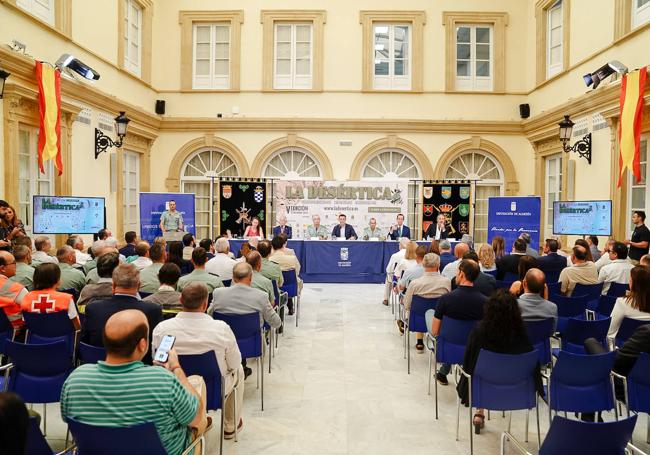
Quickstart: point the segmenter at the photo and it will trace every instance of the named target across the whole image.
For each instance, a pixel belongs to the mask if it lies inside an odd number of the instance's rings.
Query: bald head
[[[250,264],[246,262],[238,262],[233,268],[233,282],[241,284],[246,284],[250,285],[252,280],[252,276],[253,270]]]
[[[258,271],[258,273],[261,269],[261,255],[256,251],[252,251],[246,255],[246,262],[251,265],[254,271]]]
[[[455,248],[454,249],[454,254],[456,258],[461,259],[465,254],[466,253],[470,251],[469,245],[461,242],[461,243],[456,244]]]
[[[545,284],[545,274],[540,269],[536,268],[529,269],[524,278],[524,282],[523,283],[524,289],[527,293],[540,294],[543,292]]]
[[[9,278],[15,275],[16,271],[15,260],[14,256],[10,253],[6,251],[0,251],[0,274],[1,274]]]
[[[117,361],[121,363],[125,363],[134,360],[142,360],[148,349],[148,337],[149,327],[146,317],[142,311],[133,309],[118,312],[112,315],[107,321],[104,328],[103,337],[104,346],[107,353],[107,361]]]

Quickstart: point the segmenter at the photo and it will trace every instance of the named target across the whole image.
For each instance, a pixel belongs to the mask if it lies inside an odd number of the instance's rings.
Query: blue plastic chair
[[[230,314],[220,313],[215,311],[213,314],[213,319],[225,321],[230,327],[234,334],[243,359],[256,358],[257,362],[257,367],[258,389],[261,383],[261,408],[263,412],[264,398],[264,371],[263,367],[264,346],[262,334],[262,328],[260,324],[260,316],[258,312],[242,314]]]
[[[587,310],[592,313],[593,313],[595,318],[609,317],[614,307],[617,297],[606,295],[602,295],[595,299],[590,301],[587,305]]]
[[[31,455],[54,455],[54,452],[49,445],[38,425],[37,417],[30,416],[28,425],[26,447],[25,453]],[[70,453],[74,446],[71,446],[58,453]]]
[[[138,291],[138,293],[141,299],[144,299],[152,295],[153,293],[141,291]]]
[[[288,298],[294,299],[295,297],[296,301],[295,313],[296,315],[296,327],[298,327],[299,316],[300,308],[300,299],[297,276],[295,269],[289,269],[291,270],[282,271],[283,279],[283,284],[280,289],[288,294]]]
[[[447,317],[443,317],[439,334],[435,338],[427,332],[427,343],[429,350],[429,369],[428,392],[430,394],[432,374],[432,357],[434,358],[433,367],[436,372],[438,371],[438,363],[445,363],[453,365],[462,364],[464,357],[465,347],[470,334],[479,321],[473,320],[459,320]],[[436,419],[438,419],[438,405],[437,380],[434,382]]]
[[[104,347],[98,347],[87,344],[79,341],[78,350],[78,356],[79,364],[94,364],[98,362],[106,359],[106,351]]]
[[[410,374],[410,333],[412,332],[427,333],[427,328],[425,318],[426,311],[431,309],[435,310],[437,304],[438,298],[427,298],[413,294],[408,319],[407,321],[403,321],[406,327],[405,348],[405,353],[407,356],[407,373]]]
[[[206,385],[207,395],[206,403],[207,405],[207,410],[221,410],[220,453],[223,453],[224,425],[224,411],[223,406],[227,397],[225,393],[223,376],[220,370],[214,351],[209,351],[202,354],[194,355],[178,355],[180,365],[187,376],[194,375],[198,375],[202,377]],[[234,418],[235,422],[239,422],[236,401],[234,399],[235,407]],[[237,429],[235,425],[235,441],[237,441]],[[235,388],[230,393],[236,393]]]
[[[1,361],[4,354],[4,349],[6,341],[12,341],[15,339],[16,331],[9,320],[5,312],[0,307],[0,359]]]
[[[504,289],[508,290],[512,285],[514,281],[503,280],[496,280],[496,289]]]
[[[72,364],[67,344],[63,341],[46,344],[24,344],[7,341],[6,348],[6,353],[12,362],[9,368],[8,384],[5,384],[6,390],[16,393],[27,403],[44,404],[44,414],[43,418],[45,434],[47,419],[47,403],[54,403],[59,402],[63,384],[72,370]]]
[[[472,416],[474,407],[492,410],[510,411],[510,423],[512,419],[512,410],[526,410],[526,440],[528,440],[528,410],[535,408],[537,413],[538,441],[541,441],[539,425],[539,411],[537,405],[535,370],[538,363],[538,353],[533,350],[527,353],[514,355],[496,353],[482,348],[472,375],[468,374],[459,366],[460,373],[468,379],[469,416],[470,440],[470,453],[473,454],[473,428]],[[457,406],[456,439],[459,440],[459,421],[461,401],[458,397]]]
[[[506,272],[504,275],[503,281],[510,282],[518,281],[520,278],[518,273]]]
[[[602,293],[604,283],[600,281],[600,283],[588,285],[585,284],[577,283],[572,293],[572,296],[588,296],[590,300],[597,299]]]
[[[588,320],[581,318],[569,318],[565,332],[562,333],[561,340],[561,348],[562,350],[578,354],[587,354],[584,348],[584,341],[589,338],[594,338],[601,343],[606,350],[608,350],[607,337],[609,326],[611,322],[611,318],[607,317],[602,319],[594,320]],[[559,349],[555,348],[552,355],[558,356]]]
[[[607,296],[614,297],[624,297],[629,289],[629,284],[625,283],[620,283],[612,282],[606,294]]]
[[[546,276],[546,280],[549,296],[549,300],[554,300],[550,297],[558,295],[561,295],[561,283],[556,280],[558,279],[552,280],[550,279],[548,275]]]
[[[230,287],[232,283],[232,279],[222,279],[222,283],[224,286],[225,287]]]
[[[539,450],[539,455],[582,454],[623,455],[627,453],[625,449],[630,448],[634,449],[639,453],[643,453],[629,443],[637,420],[636,414],[629,418],[617,421],[601,423],[594,423],[572,420],[558,416],[554,417],[545,439]],[[515,449],[524,454],[531,454],[508,432],[504,432],[501,437],[501,455],[505,454],[506,441],[510,441]]]
[[[547,285],[554,283],[558,283],[560,274],[562,272],[558,271],[544,271]]]
[[[50,313],[41,313],[27,312],[23,311],[22,313],[27,329],[25,340],[26,344],[43,344],[52,343],[58,341],[64,341],[68,347],[72,359],[75,355],[76,342],[78,333],[75,328],[66,311],[58,311]]]
[[[553,334],[555,322],[553,318],[547,318],[549,319],[537,320],[533,320],[525,321],[528,336],[534,349],[538,352],[538,359],[541,366],[549,365],[552,363],[551,346],[550,339]]]
[[[574,297],[570,297],[558,295],[549,295],[549,300],[556,304],[558,309],[558,316],[557,331],[562,333],[566,330],[569,318],[574,318],[584,316],[587,306],[588,301],[591,300],[588,296]]]
[[[284,325],[284,310],[283,310],[286,306],[288,300],[288,296],[285,292],[281,293],[278,284],[276,280],[271,280],[273,285],[274,296],[275,308],[278,313],[281,317],[282,322]],[[278,329],[275,329],[274,333],[275,349],[277,349],[278,345]],[[284,334],[284,331],[281,332]]]
[[[630,410],[636,413],[642,413],[650,414],[650,358],[650,354],[646,353],[641,353],[631,371],[629,372],[625,382],[626,386],[626,400],[628,412],[628,418]],[[646,443],[650,443],[650,415],[647,418]]]
[[[624,317],[618,330],[615,337],[615,346],[620,348],[634,332],[638,327],[648,324],[650,324],[650,321],[646,320],[640,320]]]

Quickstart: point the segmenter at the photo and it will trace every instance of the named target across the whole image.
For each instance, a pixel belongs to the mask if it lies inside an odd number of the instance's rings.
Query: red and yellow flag
[[[641,179],[640,166],[640,137],[643,111],[644,97],[644,93],[647,71],[645,66],[624,76],[622,80],[622,85],[620,99],[620,110],[621,114],[618,133],[619,145],[620,152],[619,159],[619,175],[618,188],[621,185],[623,173],[626,168],[633,172],[637,182]]]
[[[54,159],[58,174],[61,175],[63,171],[61,157],[60,122],[60,108],[61,104],[60,93],[60,75],[59,71],[55,70],[51,65],[36,61],[36,75],[39,88],[39,102],[40,124],[38,151],[39,169],[44,174],[44,162],[50,160]]]

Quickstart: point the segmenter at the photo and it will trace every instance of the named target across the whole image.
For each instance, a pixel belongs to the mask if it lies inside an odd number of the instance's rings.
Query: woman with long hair
[[[22,455],[26,453],[27,440],[29,424],[29,412],[23,400],[16,394],[9,392],[2,392],[0,395],[0,446],[2,449],[1,453],[7,455]]]
[[[0,218],[0,226],[6,234],[5,240],[10,242],[14,240],[19,237],[25,236],[26,234],[22,221],[17,218],[15,210],[12,206],[7,206],[4,217]]]
[[[181,274],[184,275],[191,273],[193,270],[193,266],[191,262],[183,259],[183,243],[178,241],[172,241],[168,243],[168,253],[167,262],[176,264],[181,270]]]
[[[590,245],[588,244],[586,240],[582,239],[577,239],[574,244],[574,246],[581,246],[585,248],[587,255],[586,261],[589,262],[595,262],[591,251]]]
[[[403,271],[417,264],[416,257],[416,250],[418,246],[417,242],[411,240],[405,250],[405,255],[403,259],[399,263],[395,269],[394,274],[397,278],[401,278]]]
[[[493,247],[489,244],[486,243],[481,245],[478,255],[479,258],[480,268],[482,272],[487,272],[496,271],[496,260],[495,253]]]
[[[539,265],[537,259],[531,256],[524,255],[520,258],[518,266],[518,274],[519,278],[517,281],[513,282],[509,290],[509,292],[517,297],[521,296],[524,292],[523,284],[523,280],[529,270],[533,268],[539,268]],[[548,289],[545,285],[542,297],[548,300]]]
[[[470,333],[464,354],[463,369],[468,374],[473,374],[481,349],[503,354],[520,354],[532,351],[533,347],[528,337],[527,333],[516,298],[512,295],[501,289],[492,294],[485,305],[483,321]],[[462,375],[456,389],[462,403],[468,406],[469,402],[468,379]],[[484,409],[479,408],[474,415],[473,422],[476,434],[479,434],[485,423],[485,416]],[[538,365],[536,373],[537,390],[542,391],[542,383]]]
[[[430,253],[434,253],[438,255],[440,255],[439,242],[439,240],[434,240],[436,239],[432,240],[430,244],[427,252]]]
[[[263,238],[264,236],[263,230],[260,224],[260,221],[258,217],[252,217],[250,226],[249,224],[246,229],[244,233],[244,238],[258,237]]]
[[[495,256],[496,260],[506,255],[505,248],[505,241],[504,237],[500,236],[495,236],[492,241],[492,247],[494,251]]]
[[[650,322],[650,269],[644,266],[635,266],[631,271],[629,285],[630,291],[626,297],[618,297],[611,314],[611,321],[608,334],[609,337],[615,337],[620,327],[622,320],[626,317],[633,319],[642,320]]]

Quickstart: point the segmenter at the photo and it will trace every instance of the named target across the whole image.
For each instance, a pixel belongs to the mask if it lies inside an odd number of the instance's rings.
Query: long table
[[[365,241],[289,240],[288,247],[294,250],[301,264],[301,270],[300,277],[307,283],[383,283],[385,279],[385,270],[392,254],[399,250],[399,241]],[[230,239],[231,250],[238,256],[242,244],[246,241],[242,239]],[[429,245],[429,242],[417,242],[422,245]]]

